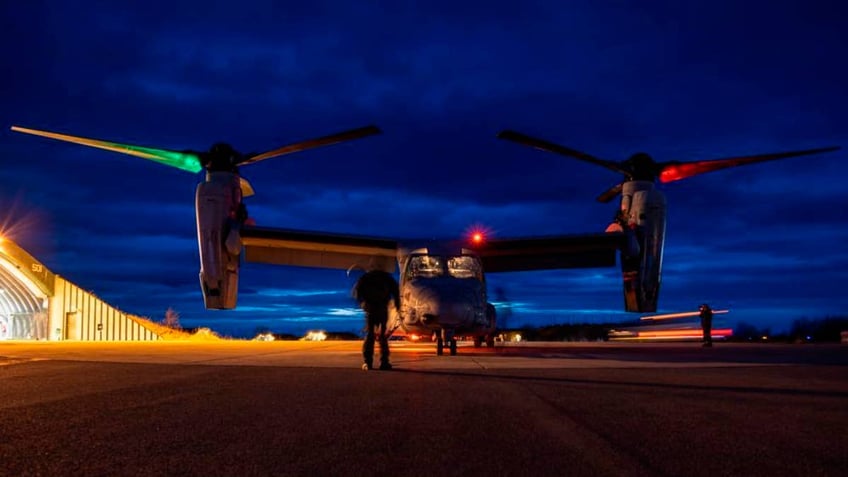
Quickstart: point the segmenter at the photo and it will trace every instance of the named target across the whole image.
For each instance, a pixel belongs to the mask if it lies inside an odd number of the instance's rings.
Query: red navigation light
[[[722,164],[721,161],[700,161],[696,162],[671,164],[664,167],[658,176],[661,183],[667,183],[687,178],[722,168],[730,167],[730,165]]]
[[[473,246],[480,246],[485,244],[490,230],[486,227],[478,224],[470,226],[466,229],[465,234],[465,240]]]
[[[722,168],[730,167],[730,165],[721,164],[721,161],[700,161],[696,162],[671,164],[664,167],[658,176],[661,183],[668,183],[684,179]]]

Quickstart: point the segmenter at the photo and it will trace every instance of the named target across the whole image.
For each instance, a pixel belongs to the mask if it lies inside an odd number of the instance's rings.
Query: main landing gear
[[[485,336],[474,336],[474,347],[478,348],[482,346],[484,340],[488,348],[493,348],[495,345],[495,333],[491,333]]]
[[[444,347],[447,342],[449,350],[451,356],[455,356],[457,353],[457,343],[454,332],[451,330],[446,330],[442,329],[437,335],[436,351],[439,356],[444,355]]]

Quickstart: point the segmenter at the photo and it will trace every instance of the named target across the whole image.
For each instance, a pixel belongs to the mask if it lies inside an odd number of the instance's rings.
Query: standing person
[[[389,370],[393,367],[389,362],[389,352],[387,332],[388,312],[389,301],[393,300],[398,311],[400,310],[399,287],[397,282],[392,275],[382,270],[371,270],[361,276],[354,287],[354,297],[366,314],[366,336],[363,345],[364,370],[373,369],[373,359],[375,339],[379,337],[380,349],[380,370]]]
[[[703,335],[702,341],[704,347],[711,347],[712,345],[711,333],[713,312],[708,304],[703,304],[699,306],[700,318]]]

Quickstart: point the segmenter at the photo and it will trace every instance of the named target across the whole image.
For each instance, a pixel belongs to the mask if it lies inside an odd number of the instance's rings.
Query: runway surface
[[[848,345],[717,344],[713,349],[693,344],[540,344],[486,348],[460,347],[459,356],[435,356],[433,344],[392,343],[393,372],[360,371],[359,342],[225,342],[101,343],[0,342],[0,475],[571,475],[846,475],[848,461]]]

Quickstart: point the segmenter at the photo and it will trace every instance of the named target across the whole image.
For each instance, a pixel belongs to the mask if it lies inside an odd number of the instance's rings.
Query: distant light
[[[481,243],[483,240],[483,234],[480,232],[475,232],[472,236],[472,241],[475,243]]]
[[[515,343],[516,342],[520,342],[522,341],[522,337],[521,334],[516,334],[514,338]]]
[[[327,336],[324,331],[308,331],[306,335],[301,339],[307,341],[322,341],[326,340]]]

